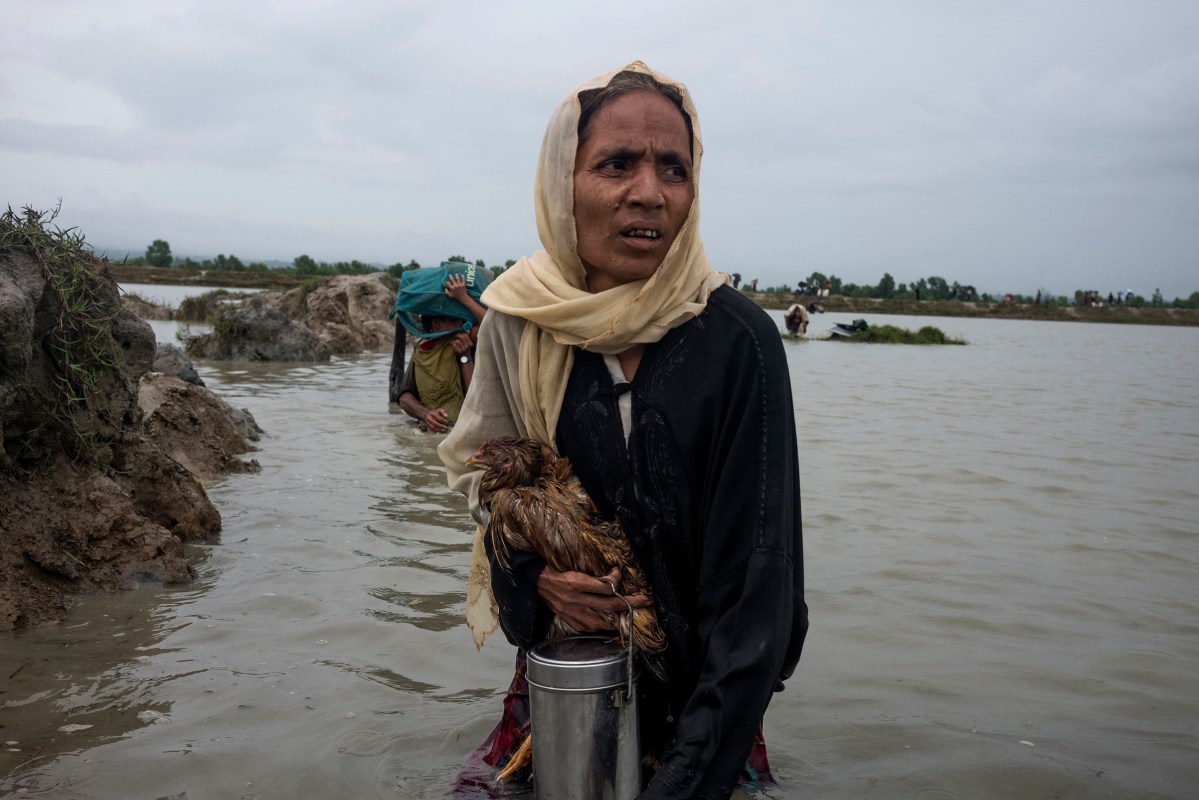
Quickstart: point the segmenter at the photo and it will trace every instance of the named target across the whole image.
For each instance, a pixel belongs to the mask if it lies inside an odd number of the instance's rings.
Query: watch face
[[[459,359],[460,363],[464,364],[469,363],[469,358],[467,355],[463,355],[459,357]]]

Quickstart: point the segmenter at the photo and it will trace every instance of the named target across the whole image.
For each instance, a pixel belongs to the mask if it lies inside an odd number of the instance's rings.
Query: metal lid
[[[543,688],[561,691],[586,691],[610,688],[626,684],[628,668],[627,650],[616,641],[597,635],[580,635],[544,641],[532,647],[527,656],[527,677],[530,684]]]

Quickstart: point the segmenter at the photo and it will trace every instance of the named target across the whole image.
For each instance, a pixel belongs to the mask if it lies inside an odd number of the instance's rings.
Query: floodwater
[[[1192,794],[1199,771],[1199,329],[1012,321],[880,317],[870,321],[913,327],[931,323],[971,342],[967,347],[914,347],[786,340],[799,426],[811,632],[797,673],[767,712],[765,735],[781,786],[755,796],[772,798],[1175,798]],[[388,355],[365,355],[314,366],[200,363],[204,381],[233,405],[250,409],[263,429],[259,474],[231,476],[209,489],[225,521],[221,543],[190,548],[200,579],[186,587],[145,586],[126,594],[78,597],[66,624],[0,640],[0,796],[100,800],[270,798],[439,798],[498,717],[514,654],[499,633],[477,653],[463,621],[470,527],[460,498],[447,492],[432,438],[415,431],[386,404]],[[848,315],[814,315],[813,335]]]
[[[188,297],[199,296],[210,292],[219,290],[219,287],[201,286],[184,286],[164,284],[145,284],[128,283],[120,285],[121,290],[126,293],[136,294],[148,302],[177,309],[182,301]],[[252,294],[266,291],[261,289],[251,288],[229,288],[223,290],[236,294]]]

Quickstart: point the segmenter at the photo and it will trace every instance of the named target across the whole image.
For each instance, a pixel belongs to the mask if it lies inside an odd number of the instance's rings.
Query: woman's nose
[[[651,165],[645,165],[636,170],[630,178],[630,185],[628,195],[628,200],[630,204],[653,208],[664,205],[664,196],[662,190],[662,185],[656,169]]]

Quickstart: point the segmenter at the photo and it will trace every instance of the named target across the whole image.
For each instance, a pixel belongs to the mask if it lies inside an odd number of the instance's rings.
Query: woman
[[[642,674],[642,747],[660,763],[642,798],[727,797],[748,766],[766,767],[759,728],[767,703],[797,663],[808,623],[803,591],[797,448],[788,374],[777,329],[767,315],[731,288],[707,263],[698,231],[698,179],[702,145],[697,117],[686,88],[638,62],[583,83],[560,104],[547,128],[539,163],[535,198],[539,235],[546,249],[520,261],[492,284],[482,299],[491,310],[480,333],[474,382],[458,425],[439,448],[452,487],[466,495],[478,520],[478,474],[464,464],[479,444],[501,435],[529,436],[552,444],[567,458],[604,517],[620,521],[653,588],[653,602],[668,639],[665,683]],[[467,613],[478,644],[498,623],[521,652],[543,637],[555,613],[580,632],[601,629],[604,614],[625,609],[601,577],[551,571],[534,555],[511,560],[506,571],[489,559],[477,535]],[[490,756],[501,759],[511,737],[497,729]],[[506,700],[506,717],[522,717],[518,690]]]

